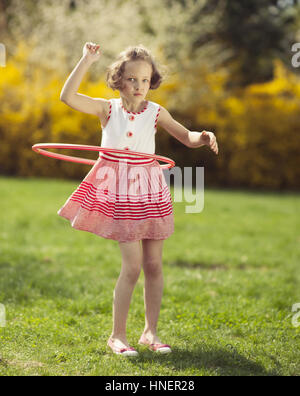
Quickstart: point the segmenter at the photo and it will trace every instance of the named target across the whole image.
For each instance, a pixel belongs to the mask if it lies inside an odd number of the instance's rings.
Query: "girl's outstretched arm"
[[[99,116],[103,115],[107,106],[108,101],[106,99],[98,98],[93,98],[83,94],[78,93],[77,91],[84,76],[88,70],[90,66],[100,58],[100,54],[99,47],[101,46],[91,43],[85,43],[83,50],[83,55],[82,57],[66,81],[62,89],[60,96],[60,100],[62,101],[72,108],[76,110],[80,111],[84,113],[91,114]]]
[[[197,148],[206,145],[210,147],[217,155],[218,153],[218,146],[215,135],[211,132],[207,131],[198,132],[190,131],[181,124],[175,120],[173,118],[170,114],[164,107],[160,106],[161,108],[157,122],[158,126],[159,125],[178,140],[185,145],[190,148]]]

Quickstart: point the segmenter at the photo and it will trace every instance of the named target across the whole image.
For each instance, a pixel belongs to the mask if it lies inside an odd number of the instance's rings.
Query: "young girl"
[[[145,275],[144,297],[145,311],[145,327],[138,344],[147,345],[151,350],[163,353],[171,352],[171,346],[162,343],[157,334],[157,325],[163,291],[162,257],[163,243],[174,231],[172,199],[159,164],[156,160],[131,154],[102,152],[97,161],[82,182],[57,213],[70,221],[73,228],[94,233],[102,237],[118,241],[122,257],[122,268],[114,291],[113,312],[113,331],[107,343],[114,353],[130,356],[139,354],[136,350],[128,344],[126,336],[126,322],[132,294],[142,267]],[[163,107],[145,99],[149,90],[158,88],[162,81],[162,76],[152,55],[143,45],[128,47],[108,69],[107,78],[108,86],[119,91],[121,97],[114,99],[92,98],[77,92],[84,75],[92,64],[100,58],[99,44],[85,43],[83,50],[83,55],[65,83],[61,93],[60,99],[75,110],[98,116],[102,127],[102,136],[101,147],[121,149],[151,154],[155,154],[155,136],[157,124],[189,148],[207,145],[218,155],[218,147],[215,136],[212,132],[191,132],[172,118],[168,111]],[[144,194],[146,186],[148,193]]]

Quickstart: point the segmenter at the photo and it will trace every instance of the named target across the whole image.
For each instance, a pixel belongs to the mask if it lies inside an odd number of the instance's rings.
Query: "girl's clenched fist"
[[[92,63],[96,61],[100,58],[101,54],[99,50],[100,47],[101,46],[91,42],[86,42],[83,48],[83,57]]]

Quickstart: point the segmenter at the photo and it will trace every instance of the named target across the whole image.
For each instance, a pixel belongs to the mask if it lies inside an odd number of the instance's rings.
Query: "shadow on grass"
[[[198,262],[193,262],[178,260],[175,261],[166,263],[167,264],[171,267],[176,266],[174,267],[186,268],[195,269],[214,270],[228,270],[228,267],[224,264],[220,263],[210,264],[212,263]]]
[[[70,299],[77,299],[90,287],[95,285],[91,282],[92,276],[88,273],[88,269],[84,269],[84,272],[80,272],[75,266],[73,271],[60,265],[55,260],[39,259],[33,256],[23,254],[25,257],[18,257],[11,261],[0,258],[0,294],[1,302],[5,304],[6,302],[15,303],[23,306],[35,304],[37,299],[44,297],[52,299],[59,299],[63,298]],[[101,280],[98,280],[96,287],[100,290],[102,286]]]
[[[180,350],[176,348],[172,348],[172,353],[163,355],[154,353],[149,351],[140,351],[139,357],[131,361],[138,366],[141,362],[141,368],[145,362],[151,361],[157,366],[162,366],[173,370],[175,375],[185,370],[192,370],[194,375],[198,375],[197,370],[200,374],[207,375],[230,376],[278,376],[281,374],[276,369],[269,371],[264,368],[261,364],[254,361],[255,357],[246,357],[234,350],[229,350],[223,347],[209,347],[205,348],[200,346],[196,346],[193,351],[184,350]],[[280,365],[275,358],[274,363],[279,371]]]
[[[13,264],[6,259],[0,258],[0,295],[9,301],[24,305],[35,303],[37,298],[44,296],[59,300],[63,298],[78,298],[88,287],[88,281],[79,274],[74,274],[56,265],[52,268],[49,262],[28,256],[15,259]],[[153,363],[153,365],[171,370],[176,374],[189,371],[194,375],[205,373],[209,375],[230,376],[276,376],[280,375],[281,366],[275,357],[268,355],[276,369],[266,370],[263,365],[257,362],[254,355],[247,356],[239,353],[234,349],[215,345],[196,345],[193,350],[173,348],[173,353],[166,355],[159,355],[146,350],[141,350],[139,356],[131,361],[143,371],[145,363]],[[87,311],[91,309],[90,302]]]

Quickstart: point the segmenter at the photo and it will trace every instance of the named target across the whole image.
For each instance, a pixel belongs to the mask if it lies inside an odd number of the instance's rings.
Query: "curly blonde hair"
[[[137,46],[131,46],[126,49],[120,53],[116,61],[107,68],[107,72],[106,81],[108,86],[114,90],[122,89],[122,80],[123,74],[125,70],[125,66],[126,62],[138,60],[143,60],[149,63],[152,67],[152,74],[149,89],[153,90],[158,88],[166,77],[167,74],[165,66],[158,65],[158,63],[154,57],[148,49],[141,44]]]

